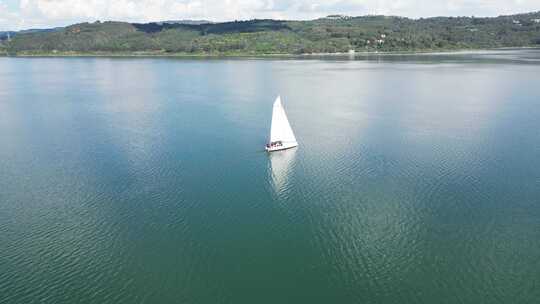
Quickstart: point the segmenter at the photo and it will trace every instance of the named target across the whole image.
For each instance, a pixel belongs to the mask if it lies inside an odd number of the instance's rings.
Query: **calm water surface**
[[[540,50],[459,54],[344,58],[220,60],[69,58],[0,58],[0,303],[475,303],[539,303],[540,293]],[[280,93],[301,147],[269,156],[262,150],[268,136],[272,102]]]

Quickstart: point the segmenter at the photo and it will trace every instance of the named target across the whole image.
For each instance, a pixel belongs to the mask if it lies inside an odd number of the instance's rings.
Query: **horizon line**
[[[110,20],[106,20],[104,21],[100,19],[76,22],[65,25],[57,26],[38,26],[15,30],[5,29],[1,29],[0,32],[16,32],[32,30],[41,30],[63,28],[79,24],[114,22],[134,24],[143,24],[175,22],[209,22],[200,24],[217,24],[237,22],[243,22],[259,20],[268,20],[288,22],[291,21],[314,21],[331,17],[337,17],[339,16],[347,18],[378,17],[382,17],[401,18],[413,20],[418,20],[440,18],[493,18],[507,17],[532,14],[539,14],[540,10],[536,11],[521,12],[512,14],[504,14],[488,16],[479,16],[473,15],[469,16],[463,15],[439,15],[420,17],[412,17],[396,15],[373,14],[357,15],[356,16],[343,14],[340,13],[332,14],[315,18],[282,19],[268,18],[261,18],[241,19],[218,21],[214,21],[204,18],[183,19],[173,20],[146,21]]]

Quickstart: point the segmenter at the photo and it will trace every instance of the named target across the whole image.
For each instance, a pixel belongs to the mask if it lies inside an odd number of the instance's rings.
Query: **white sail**
[[[273,106],[273,112],[271,125],[270,140],[271,143],[280,141],[286,146],[296,146],[297,142],[282,105],[280,96],[278,96]]]

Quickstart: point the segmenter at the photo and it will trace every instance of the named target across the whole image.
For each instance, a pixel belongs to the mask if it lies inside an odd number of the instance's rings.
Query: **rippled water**
[[[71,58],[0,59],[0,303],[538,303],[540,289],[540,50],[510,51],[481,53],[343,58],[215,60]],[[267,155],[262,149],[268,134],[272,102],[280,93],[300,144],[298,149]]]

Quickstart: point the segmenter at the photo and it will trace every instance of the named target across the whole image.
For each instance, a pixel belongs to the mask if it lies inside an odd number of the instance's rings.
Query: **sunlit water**
[[[540,286],[540,50],[528,50],[462,54],[259,60],[118,59],[96,58],[0,58],[0,303],[458,303],[539,303]],[[296,149],[269,155],[262,150],[268,136],[272,102],[280,93],[300,146]]]

